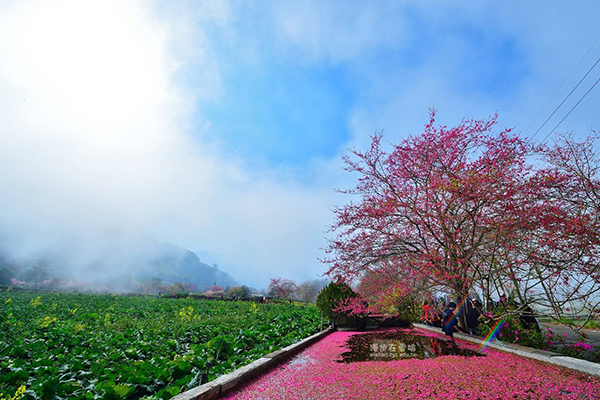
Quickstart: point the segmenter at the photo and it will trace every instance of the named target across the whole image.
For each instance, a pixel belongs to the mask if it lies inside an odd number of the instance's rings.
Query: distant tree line
[[[277,277],[275,278],[271,278],[268,290],[269,295],[276,298],[284,300],[292,299],[308,303],[315,302],[318,294],[329,282],[329,280],[308,280],[298,284],[293,280],[286,278]]]

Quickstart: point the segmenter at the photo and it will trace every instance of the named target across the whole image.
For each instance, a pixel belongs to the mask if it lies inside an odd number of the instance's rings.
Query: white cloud
[[[282,53],[298,63],[329,64],[341,65],[351,70],[361,91],[359,101],[352,116],[353,142],[364,145],[366,135],[381,128],[393,136],[402,136],[419,131],[424,123],[427,107],[436,107],[449,123],[454,124],[464,117],[484,117],[498,110],[501,123],[524,130],[598,37],[594,19],[600,6],[592,1],[549,7],[546,2],[445,3],[425,1],[353,3],[304,2],[294,3],[279,2],[274,11],[277,36]],[[510,92],[499,95],[483,87],[475,91],[463,85],[476,83],[482,67],[477,62],[486,58],[496,58],[508,63],[504,68],[520,67],[511,83]],[[585,134],[596,123],[594,108],[600,98],[600,90],[594,90],[558,130],[573,128]],[[548,116],[600,55],[600,43],[590,54],[548,107],[543,117]],[[563,116],[596,80],[600,75],[590,78],[557,115]],[[503,58],[502,40],[509,40],[517,49],[513,59]],[[561,118],[557,118],[546,126],[539,139],[543,138]],[[545,119],[541,117],[526,134],[532,135]],[[488,40],[479,47],[474,47],[472,42]],[[409,57],[420,51],[424,52],[416,60]],[[493,83],[495,75],[489,73],[488,80]]]
[[[249,285],[266,286],[269,277],[285,276],[299,280],[311,278],[325,269],[317,261],[333,205],[345,201],[332,188],[350,186],[353,177],[341,171],[339,158],[314,160],[300,170],[264,167],[252,170],[234,154],[225,154],[214,135],[213,123],[203,117],[197,102],[218,102],[225,90],[221,82],[222,69],[228,68],[209,32],[217,28],[226,42],[257,59],[249,64],[257,68],[265,65],[262,40],[270,40],[286,61],[301,66],[344,67],[355,77],[359,100],[346,120],[353,137],[339,147],[365,148],[372,132],[385,128],[386,138],[393,141],[409,133],[419,133],[427,119],[427,107],[436,106],[444,123],[455,124],[464,116],[484,117],[498,109],[503,124],[523,129],[595,39],[593,14],[573,7],[557,10],[537,5],[473,4],[456,6],[427,2],[342,4],[309,2],[272,3],[273,9],[223,2],[181,2],[149,5],[141,2],[16,1],[0,5],[0,188],[0,239],[18,255],[77,247],[67,261],[77,267],[95,258],[111,256],[112,271],[133,260],[149,244],[145,236],[219,254],[221,266]],[[482,90],[463,90],[457,83],[470,73],[463,63],[472,47],[448,33],[466,23],[493,37],[511,37],[522,51],[529,74],[509,94],[498,97]],[[423,43],[425,55],[417,62],[386,66],[381,59],[421,43],[417,32],[427,33],[435,43]],[[595,123],[592,97],[570,119],[580,127]],[[256,29],[256,37],[250,28],[257,20],[271,19]]]
[[[218,147],[190,136],[191,101],[219,95],[218,65],[197,52],[213,52],[198,26],[194,28],[202,45],[197,42],[181,43],[183,28],[174,29],[173,21],[163,21],[137,3],[60,1],[19,3],[4,8],[0,17],[0,79],[2,132],[0,138],[0,185],[5,193],[0,204],[0,222],[4,244],[17,256],[70,250],[64,265],[77,269],[96,258],[104,258],[108,272],[120,271],[151,243],[143,237],[149,236],[198,250],[207,250],[222,254],[226,268],[244,268],[230,273],[252,285],[265,286],[270,276],[312,277],[321,270],[316,258],[328,216],[319,210],[328,199],[297,184],[283,183],[277,172],[263,173],[245,171],[243,161],[221,153]],[[207,83],[203,95],[180,88],[177,74],[191,63]],[[202,18],[221,20],[225,15],[212,9]]]
[[[404,14],[396,12],[404,5],[395,3],[379,3],[377,7],[365,2],[338,3],[311,1],[295,2],[282,1],[274,4],[273,15],[277,35],[285,52],[294,60],[303,60],[309,63],[325,60],[334,63],[353,62],[366,53],[375,54],[381,51],[393,51],[406,45],[411,38],[410,20]]]

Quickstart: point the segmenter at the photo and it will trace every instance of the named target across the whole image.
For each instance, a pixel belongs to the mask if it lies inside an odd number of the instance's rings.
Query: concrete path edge
[[[320,332],[291,345],[266,355],[253,362],[230,373],[223,375],[212,381],[179,394],[172,398],[172,400],[209,400],[218,399],[225,395],[237,387],[245,383],[289,358],[334,331],[330,328]]]
[[[519,355],[525,357],[556,365],[592,375],[596,376],[600,376],[600,365],[596,363],[567,356],[558,353],[530,348],[509,343],[504,343],[494,339],[485,347],[490,347],[499,350]],[[453,334],[457,338],[480,344],[484,343],[483,338],[459,333]],[[414,326],[418,328],[435,332],[440,333],[442,332],[440,328],[433,327],[421,324],[415,323]]]

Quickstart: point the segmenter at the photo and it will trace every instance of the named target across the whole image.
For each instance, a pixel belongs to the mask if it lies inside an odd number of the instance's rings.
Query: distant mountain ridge
[[[142,278],[150,278],[157,277],[169,282],[184,282],[196,284],[200,290],[207,286],[211,286],[215,285],[223,287],[234,286],[240,285],[232,276],[225,272],[220,270],[217,266],[210,266],[202,262],[199,258],[193,251],[184,249],[178,246],[170,244],[163,244],[164,249],[160,255],[149,261],[148,268],[139,272]]]
[[[41,263],[46,265],[46,272],[49,278],[60,277],[75,281],[84,281],[96,286],[101,285],[126,291],[131,280],[140,281],[149,281],[153,278],[159,278],[166,283],[172,283],[176,282],[194,284],[201,290],[215,285],[224,287],[241,285],[230,275],[219,269],[216,265],[210,266],[202,262],[194,252],[173,244],[150,240],[146,240],[141,247],[131,247],[125,246],[105,252],[104,257],[96,255],[88,258],[85,263],[73,263],[69,265],[68,262],[76,258],[65,252],[60,258],[49,252],[41,252],[24,259],[15,260],[9,252],[0,247],[0,268],[3,272],[3,281],[6,285],[12,277],[28,281],[27,274],[32,268]]]

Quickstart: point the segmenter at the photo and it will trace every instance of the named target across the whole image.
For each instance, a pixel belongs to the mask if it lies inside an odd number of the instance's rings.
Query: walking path
[[[559,336],[566,335],[566,343],[575,343],[580,341],[578,334],[568,327],[563,325],[554,324],[548,323],[540,323],[543,329],[551,328],[554,334]],[[585,343],[587,343],[595,346],[600,344],[600,330],[582,329],[582,332],[586,335]]]
[[[483,349],[484,356],[467,357],[454,355],[439,356],[434,358],[417,359],[401,356],[391,361],[343,362],[349,351],[369,333],[345,332],[334,332],[306,349],[285,363],[229,393],[225,398],[234,399],[392,399],[470,398],[491,399],[516,398],[528,399],[547,398],[559,399],[584,398],[600,398],[600,378],[490,348]],[[412,355],[410,346],[387,340],[363,341],[370,351],[380,350],[384,347],[389,351],[393,342],[395,352],[401,346],[405,354]],[[421,339],[430,340],[433,346],[446,338],[437,333],[417,328],[411,331]],[[457,338],[458,347],[467,352],[478,352],[480,345]]]

